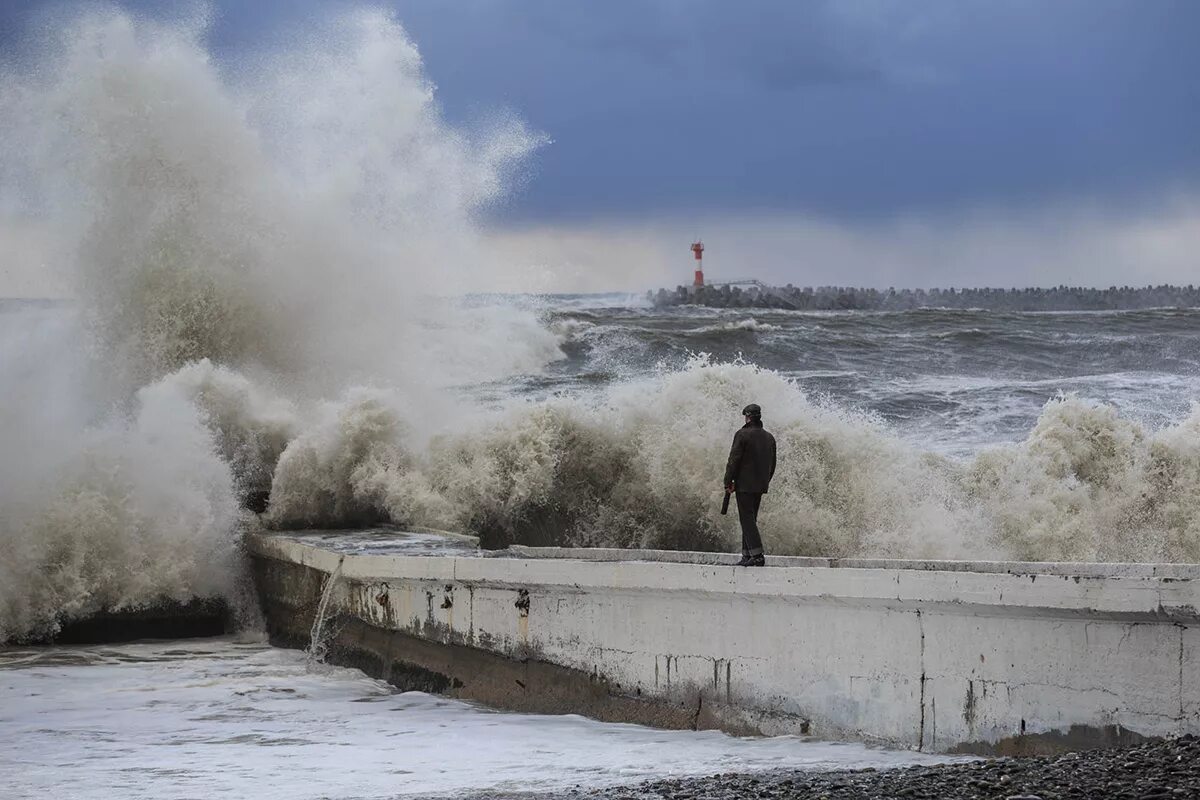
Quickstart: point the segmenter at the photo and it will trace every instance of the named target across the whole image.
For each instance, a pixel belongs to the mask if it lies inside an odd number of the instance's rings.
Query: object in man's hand
[[[725,516],[728,512],[730,501],[730,493],[726,492],[723,499],[720,513]]]

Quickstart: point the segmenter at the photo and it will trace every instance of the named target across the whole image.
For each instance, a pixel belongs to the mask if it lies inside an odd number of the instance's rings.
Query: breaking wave
[[[758,332],[776,331],[781,330],[781,326],[759,322],[753,318],[748,318],[740,320],[728,322],[719,325],[701,329],[702,332],[721,331],[738,331],[740,330]]]
[[[540,138],[503,115],[469,135],[443,122],[416,50],[399,26],[383,12],[356,11],[327,20],[231,80],[204,49],[205,19],[156,22],[111,7],[53,15],[29,37],[37,49],[0,67],[0,212],[55,232],[52,270],[74,297],[72,308],[49,321],[22,313],[6,314],[0,380],[7,396],[0,419],[0,639],[50,633],[67,617],[201,594],[235,594],[240,496],[269,488],[275,464],[322,396],[354,385],[405,386],[406,411],[415,418],[453,413],[446,387],[534,371],[560,355],[558,340],[532,313],[501,307],[467,309],[449,295],[484,278],[491,265],[483,255],[473,223]]]
[[[537,372],[563,355],[561,346],[600,329],[584,312],[544,326],[535,309],[501,304],[466,304],[446,295],[478,283],[491,265],[479,242],[474,221],[540,140],[512,119],[500,118],[474,136],[442,120],[416,50],[396,23],[383,13],[355,12],[330,21],[289,50],[266,56],[238,83],[227,79],[205,51],[203,22],[163,25],[115,11],[90,11],[62,23],[44,52],[0,75],[1,178],[22,199],[22,212],[52,225],[67,254],[59,265],[77,298],[69,314],[0,314],[0,375],[7,397],[0,414],[0,640],[47,633],[72,616],[200,595],[238,596],[243,567],[237,548],[248,496],[271,493],[266,523],[276,526],[416,525],[476,532],[489,547],[512,543],[735,549],[736,520],[716,513],[733,412],[753,397],[779,441],[780,471],[761,512],[764,537],[771,553],[1086,560],[1200,560],[1200,409],[1175,426],[1151,431],[1104,405],[1069,396],[1048,403],[1027,439],[958,461],[913,447],[876,418],[808,395],[798,382],[750,363],[695,356],[683,367],[612,385],[601,396],[480,406],[458,388]],[[724,337],[778,329],[748,319],[699,331]]]
[[[615,387],[600,404],[567,399],[519,406],[493,417],[464,422],[462,430],[423,445],[410,440],[411,430],[391,398],[355,392],[329,413],[325,423],[293,440],[276,467],[270,517],[276,525],[338,525],[380,521],[474,531],[491,547],[512,543],[736,550],[736,520],[717,514],[724,460],[730,441],[730,411],[751,396],[765,408],[779,443],[780,468],[761,515],[767,550],[779,554],[1099,561],[1197,561],[1200,548],[1200,409],[1178,425],[1152,433],[1103,405],[1068,396],[1049,403],[1025,442],[986,450],[966,462],[920,451],[870,417],[812,400],[797,383],[748,363],[719,364],[700,356],[683,370]]]

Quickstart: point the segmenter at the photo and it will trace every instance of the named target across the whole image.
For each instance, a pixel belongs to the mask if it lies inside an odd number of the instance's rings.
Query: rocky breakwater
[[[1099,311],[1200,307],[1200,288],[1194,286],[1094,287],[966,288],[907,289],[837,286],[799,287],[791,285],[770,287],[756,280],[740,284],[715,284],[700,286],[678,286],[672,290],[663,289],[648,293],[647,298],[656,307],[696,305],[720,308],[750,308],[822,311],[854,310],[867,311],[904,311],[929,308],[950,309],[983,309],[1008,312]]]

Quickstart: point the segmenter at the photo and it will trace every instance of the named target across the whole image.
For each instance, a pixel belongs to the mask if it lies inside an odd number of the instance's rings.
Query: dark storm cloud
[[[841,34],[851,27],[831,2],[783,3],[764,0],[745,0],[732,15],[724,5],[695,2],[616,2],[603,6],[547,1],[524,5],[534,27],[588,51],[640,58],[647,67],[666,70],[657,80],[684,81],[691,76],[717,80],[734,77],[768,88],[788,89],[800,86],[879,78],[879,70],[869,51],[849,47]],[[510,5],[487,1],[483,6],[490,12],[511,10]]]
[[[721,212],[792,211],[853,221],[970,208],[1016,208],[1069,201],[1144,210],[1170,194],[1196,192],[1200,177],[1200,3],[1193,0],[911,0],[676,0],[588,2],[573,0],[394,0],[390,5],[421,49],[448,117],[470,124],[499,108],[516,112],[554,140],[538,154],[521,191],[500,213],[515,221]],[[213,40],[219,54],[230,59],[306,19],[348,3],[217,2]],[[18,13],[6,4],[1,17],[6,29]]]
[[[399,12],[423,50],[450,115],[468,117],[500,102],[519,111],[556,141],[539,156],[535,177],[508,213],[527,217],[641,214],[668,211],[790,209],[850,219],[973,206],[1013,206],[1079,200],[1104,204],[1147,204],[1166,192],[1193,190],[1200,179],[1200,4],[1186,0],[1015,2],[789,2],[525,3],[485,0],[466,5],[406,0]]]

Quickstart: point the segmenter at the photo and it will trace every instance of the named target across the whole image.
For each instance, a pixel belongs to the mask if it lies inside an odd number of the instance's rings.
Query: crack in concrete
[[[1108,695],[1119,700],[1122,699],[1122,695],[1107,688],[1096,686],[1073,686],[1055,683],[1036,681],[1027,681],[1025,682],[1012,682],[1005,684],[1011,688],[1038,687],[1054,688],[1072,692],[1096,692]]]
[[[920,708],[919,734],[917,746],[918,751],[925,749],[925,696],[926,684],[925,661],[925,636],[923,628],[922,612],[916,609],[916,613],[920,634],[920,665],[921,669],[919,694]]]
[[[1120,653],[1122,645],[1126,644],[1132,636],[1135,628],[1140,624],[1138,623],[1130,623],[1125,626],[1125,630],[1117,644],[1116,649],[1116,653]]]
[[[1179,629],[1179,655],[1178,659],[1179,671],[1178,677],[1179,719],[1184,718],[1184,655],[1185,649],[1184,634],[1188,627],[1181,625],[1176,625]]]

